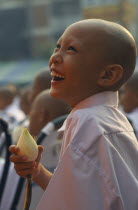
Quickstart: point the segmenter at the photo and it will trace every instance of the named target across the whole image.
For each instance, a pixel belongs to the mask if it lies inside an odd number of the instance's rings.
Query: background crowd
[[[0,118],[6,122],[8,126],[8,131],[10,135],[12,140],[11,144],[16,144],[22,131],[23,127],[27,127],[32,136],[40,143],[45,147],[45,151],[43,152],[42,163],[52,172],[53,172],[58,162],[62,140],[62,136],[58,136],[57,132],[58,128],[62,125],[68,114],[70,113],[71,109],[66,103],[61,100],[52,98],[49,93],[49,90],[51,82],[51,78],[50,71],[46,68],[38,71],[38,72],[34,77],[33,82],[23,88],[19,88],[13,84],[8,84],[0,87]],[[125,114],[134,129],[135,133],[138,139],[138,73],[136,72],[133,76],[121,89],[119,93],[119,107],[121,111]],[[24,200],[25,188],[25,182],[20,188],[19,199],[16,198],[16,193],[18,186],[20,182],[24,178],[19,178],[13,170],[12,165],[10,162],[9,179],[7,176],[7,185],[5,185],[5,191],[3,191],[3,195],[1,201],[1,209],[20,209],[23,204]],[[0,143],[0,162],[1,166],[0,174],[2,178],[2,171],[4,170],[4,166],[6,162],[6,149],[7,151],[6,142],[7,140],[4,132],[1,128]],[[40,188],[35,185],[33,187],[33,201],[30,209],[34,209],[38,202],[43,192]],[[50,134],[47,132],[43,139],[39,139],[39,138],[49,123],[56,119],[59,119],[59,122],[56,127]],[[14,187],[14,193],[11,202],[9,202],[7,207],[6,197],[8,193],[13,192],[13,187]],[[62,118],[60,123],[60,117]],[[9,181],[12,179],[12,182]],[[13,181],[15,178],[15,182]]]
[[[72,109],[64,102],[62,100],[56,99],[50,96],[49,91],[50,86],[51,82],[51,78],[50,71],[46,68],[41,70],[35,75],[32,83],[22,88],[18,88],[16,85],[12,84],[5,85],[0,87],[0,118],[6,122],[8,126],[8,131],[11,137],[11,144],[16,144],[21,134],[23,128],[27,127],[30,133],[35,139],[40,145],[40,143],[46,148],[43,154],[42,161],[47,168],[52,172],[53,172],[58,162],[62,140],[62,136],[58,136],[57,132],[58,128],[62,125],[67,116]],[[12,165],[10,162],[9,170],[9,177],[6,182],[9,183],[8,179],[13,181],[10,183],[14,183],[14,178],[16,183],[14,186],[12,186],[7,184],[7,190],[4,191],[1,202],[1,209],[15,209],[17,205],[22,206],[24,201],[24,191],[21,189],[22,195],[17,203],[17,198],[15,204],[12,204],[13,200],[7,204],[6,199],[7,195],[12,189],[12,193],[15,194],[20,180],[18,176],[14,172],[10,172],[10,171],[14,170]],[[2,129],[1,131],[0,140],[0,149],[1,177],[2,175],[2,170],[4,168],[6,161],[6,154],[7,150],[6,141],[7,141],[5,133]],[[33,209],[42,193],[42,191],[34,186],[36,195],[34,193],[33,205],[31,208]],[[53,119],[57,121],[53,129],[52,133],[48,131],[47,127],[48,123],[53,122],[54,125]],[[46,127],[47,132],[43,138],[38,138]],[[13,187],[15,188],[15,192],[13,193]]]

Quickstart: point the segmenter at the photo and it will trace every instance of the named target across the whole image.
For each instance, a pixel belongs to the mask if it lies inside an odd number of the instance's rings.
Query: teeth
[[[51,74],[52,77],[56,77],[63,78],[64,80],[65,77],[57,73],[52,71]]]

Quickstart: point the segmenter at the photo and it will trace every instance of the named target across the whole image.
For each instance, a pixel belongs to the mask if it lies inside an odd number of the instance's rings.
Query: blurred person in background
[[[51,80],[50,71],[45,68],[40,71],[33,80],[32,87],[26,87],[22,89],[21,88],[20,94],[17,94],[17,89],[15,85],[9,84],[6,88],[11,91],[12,94],[13,92],[13,98],[12,103],[8,103],[9,108],[8,106],[9,111],[15,114],[18,113],[16,108],[18,107],[21,112],[23,113],[23,117],[17,120],[16,119],[14,125],[12,122],[12,128],[10,129],[13,142],[13,144],[16,144],[19,139],[20,135],[22,131],[23,127],[28,127],[29,121],[29,114],[31,109],[31,105],[33,105],[33,102],[38,94],[39,94],[44,90],[50,88]],[[60,150],[61,142],[57,141],[55,132],[52,136],[53,138],[49,139],[53,142],[55,141],[58,145],[58,149],[56,145],[53,149],[52,145],[53,146],[51,142],[51,152],[47,153],[46,155],[51,157],[47,160],[46,164],[50,163],[49,164],[49,168],[55,168],[58,161],[58,159]],[[36,123],[38,126],[37,134],[35,133],[37,135],[41,129],[46,123],[48,119],[48,117],[50,121],[50,116],[47,116],[47,120],[46,119],[44,114],[44,116],[40,115],[41,119],[40,121],[40,118],[36,118],[34,122],[32,123]],[[61,114],[64,113],[64,109],[61,101],[61,109],[59,112],[61,111]],[[2,157],[6,156],[5,155],[5,150],[3,151],[2,149]],[[6,200],[3,201],[3,205],[6,205]],[[16,174],[14,174],[14,178],[16,181]],[[39,110],[39,106],[38,109],[39,114],[43,112],[39,111]],[[6,139],[3,139],[2,144],[3,147],[3,143]],[[40,107],[44,110],[43,105]],[[34,197],[34,200],[36,200],[36,197]],[[13,191],[15,190],[13,186]],[[58,110],[57,112],[57,116],[58,114]],[[53,153],[54,154],[54,158],[53,155]],[[54,118],[54,113],[53,116]],[[38,119],[38,124],[37,122]],[[49,140],[48,143],[49,145]],[[1,145],[0,148],[1,150]],[[53,152],[54,149],[54,153]]]
[[[18,121],[24,118],[24,114],[17,106],[13,105],[14,103],[15,94],[11,88],[7,86],[4,86],[0,88],[0,117],[7,121],[8,122],[10,129],[15,125],[13,124],[17,122],[15,121]]]
[[[1,118],[8,123],[9,127],[11,128],[13,124],[14,124],[16,120],[15,117],[7,112],[7,108],[12,104],[14,97],[14,95],[12,91],[7,87],[0,87],[0,118]],[[5,151],[6,153],[5,149],[6,143],[5,135],[3,131],[3,130],[0,129],[1,130],[0,133],[0,157],[5,157]]]
[[[14,93],[7,87],[0,87],[0,111],[4,111],[8,106],[12,104],[14,97]]]
[[[34,100],[37,95],[42,91],[50,88],[51,84],[51,79],[50,70],[49,72],[48,68],[46,68],[44,69],[39,72],[38,73],[35,77],[32,84],[32,88],[31,89],[29,99],[31,104],[32,103],[33,103]]]
[[[33,103],[30,111],[29,118],[29,124],[28,128],[31,135],[35,137],[37,137],[39,134],[42,128],[49,122],[62,115],[67,114],[69,113],[71,109],[70,108],[65,102],[59,99],[56,99],[50,96],[49,90],[47,89],[38,94]]]
[[[34,138],[36,139],[44,127],[50,122],[59,117],[67,114],[68,115],[71,109],[70,108],[68,104],[63,101],[59,99],[56,99],[50,96],[50,93],[48,89],[47,89],[38,94],[34,100],[31,109],[29,116],[30,116],[29,131]],[[57,128],[57,129],[53,131],[48,135],[45,137],[41,143],[44,147],[45,149],[43,153],[41,161],[44,166],[45,167],[51,172],[53,173],[55,168],[56,168],[59,160],[60,153],[62,141],[62,137],[60,136],[59,135],[57,131],[58,127]],[[32,200],[31,204],[30,209],[36,209],[36,207],[43,193],[42,189],[37,185],[33,185],[33,189]],[[21,209],[23,204],[23,199],[21,199],[19,203],[19,209]],[[25,190],[26,189],[21,193],[23,194]]]
[[[30,122],[28,128],[31,135],[37,139],[37,138],[41,131],[48,123],[61,116],[67,114],[69,114],[70,110],[71,110],[68,104],[63,101],[59,99],[56,99],[50,96],[50,94],[49,90],[44,90],[36,97],[32,105],[32,106],[29,117],[30,117]],[[57,129],[48,139],[44,139],[42,144],[46,149],[43,154],[42,162],[43,162],[45,167],[47,167],[50,171],[54,172],[53,171],[56,166],[57,165],[60,151],[60,148],[56,150],[54,146],[55,145],[60,145],[61,147],[61,142],[57,141],[58,137],[57,133]]]
[[[17,92],[16,85],[7,85],[0,87],[0,118],[7,122],[8,126],[9,133],[11,134],[13,129],[20,120],[23,120],[25,115],[24,114],[20,108],[18,104],[19,96],[17,96]],[[5,136],[3,131],[0,135],[0,156],[4,157],[5,155],[6,149],[5,151],[6,141]]]
[[[42,91],[50,88],[51,80],[51,76],[49,71],[47,68],[43,68],[45,69],[40,70],[35,76],[30,87],[27,87],[21,91],[20,99],[20,103],[19,104],[22,111],[24,112],[25,116],[23,120],[17,122],[17,123],[14,127],[12,131],[12,137],[14,142],[17,143],[19,137],[22,131],[23,126],[28,128],[29,122],[29,114],[34,101],[38,94],[42,92]]]
[[[30,101],[29,98],[30,93],[31,89],[30,85],[28,88],[28,86],[21,89],[20,93],[20,97],[19,106],[21,110],[22,110],[24,114],[24,118],[22,120],[18,121],[15,123],[13,128],[11,132],[13,142],[16,144],[19,138],[22,131],[23,127],[27,127],[28,129],[29,119],[29,115],[31,107]]]
[[[29,98],[30,96],[31,91],[31,87],[29,86],[30,87],[26,87],[21,90],[20,96],[20,100],[19,105],[21,109],[24,113],[27,117],[28,116],[30,112],[31,106]]]
[[[29,118],[29,122],[28,129],[30,133],[34,138],[36,140],[42,130],[48,123],[61,116],[67,114],[69,114],[70,110],[70,107],[63,101],[59,99],[56,99],[50,96],[49,89],[46,90],[42,91],[35,97],[35,98],[33,102],[28,116]],[[44,166],[45,167],[51,172],[53,172],[57,165],[59,160],[60,151],[62,142],[62,137],[58,135],[57,129],[49,133],[51,134],[45,136],[41,143],[43,145],[45,149],[43,153],[41,161]],[[33,184],[33,189],[32,200],[31,204],[30,209],[35,209],[43,193],[44,192],[40,189],[38,185]],[[13,138],[17,144],[17,142],[21,133],[20,126],[14,130],[13,137]],[[21,197],[18,204],[18,208],[21,209],[23,205],[24,200],[25,186],[24,186]]]
[[[7,109],[7,112],[13,114],[16,120],[16,121],[20,121],[23,120],[25,115],[24,114],[22,110],[21,110],[19,105],[20,101],[20,91],[21,91],[19,87],[15,84],[9,84],[5,86],[14,94],[14,98],[13,101]]]
[[[138,140],[138,73],[135,73],[127,82],[122,88],[120,94],[120,104],[122,107],[124,113],[132,125],[132,126],[134,129],[136,135]]]
[[[23,124],[22,123],[27,116],[27,119],[31,109],[33,102],[38,94],[44,90],[49,89],[50,87],[51,81],[51,77],[50,72],[46,69],[44,69],[37,73],[32,82],[32,85],[30,86],[24,87],[20,92],[19,102],[19,106],[20,110],[24,113],[24,118],[19,121],[19,124]]]
[[[29,97],[30,97],[31,89],[30,85],[29,87],[25,87],[21,92],[20,97],[20,101],[19,105],[21,109],[24,113],[25,114],[25,118],[21,121],[20,120],[20,125],[27,127],[28,127],[29,121],[29,114],[31,109],[31,105]]]

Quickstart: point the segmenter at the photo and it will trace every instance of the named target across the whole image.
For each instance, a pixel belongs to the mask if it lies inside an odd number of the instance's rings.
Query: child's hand
[[[35,178],[39,173],[39,163],[41,158],[41,154],[42,154],[44,148],[43,147],[39,145],[38,148],[38,155],[36,159],[37,160],[31,161],[27,161],[27,157],[25,156],[20,156],[16,154],[19,152],[19,147],[12,145],[9,147],[9,151],[13,154],[10,157],[10,161],[14,163],[14,167],[17,174],[22,177],[26,178],[28,174],[29,175],[32,175],[32,179],[35,175]]]

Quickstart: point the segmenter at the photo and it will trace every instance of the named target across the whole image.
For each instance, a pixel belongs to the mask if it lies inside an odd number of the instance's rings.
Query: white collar
[[[106,105],[111,106],[117,108],[118,106],[118,92],[109,91],[105,91],[100,93],[99,93],[89,97],[82,101],[76,105],[68,116],[66,120],[64,122],[62,126],[58,131],[61,132],[59,131],[64,131],[65,129],[66,124],[67,120],[71,114],[75,112],[75,111],[79,109],[88,108],[93,106],[102,105]]]
[[[106,105],[116,107],[118,107],[118,92],[107,91],[103,91],[105,92],[98,93],[85,99],[76,105],[71,112],[72,114],[75,110],[79,109],[86,108],[93,106],[102,105]]]

